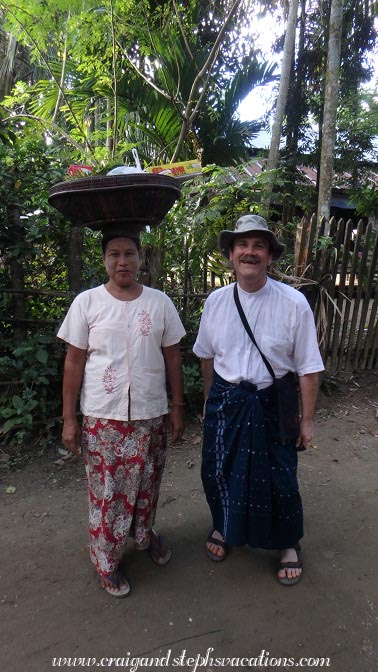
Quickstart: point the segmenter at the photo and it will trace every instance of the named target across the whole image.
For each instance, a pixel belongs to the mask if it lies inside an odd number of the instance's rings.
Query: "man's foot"
[[[102,586],[108,593],[114,597],[120,598],[125,597],[130,593],[131,587],[129,583],[120,570],[119,569],[108,576],[101,576]]]
[[[168,563],[172,556],[171,548],[170,547],[165,540],[164,537],[157,533],[155,530],[151,529],[150,534],[150,545],[147,550],[148,550],[150,554],[152,559],[156,564],[160,565],[164,565]]]
[[[209,558],[216,562],[220,562],[226,559],[229,552],[229,548],[227,544],[224,540],[222,535],[216,530],[210,532],[208,537],[206,546],[207,550],[207,554]]]
[[[297,547],[287,549],[282,552],[277,578],[280,583],[284,585],[293,585],[299,582],[302,575],[302,562],[299,544]]]

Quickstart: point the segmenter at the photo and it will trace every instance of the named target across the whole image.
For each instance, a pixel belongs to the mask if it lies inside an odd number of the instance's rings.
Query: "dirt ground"
[[[253,551],[246,547],[233,550],[225,563],[215,564],[206,557],[204,540],[211,524],[200,481],[201,423],[188,425],[183,443],[170,449],[159,505],[157,527],[169,538],[173,549],[173,560],[165,567],[156,567],[146,552],[127,551],[125,569],[133,590],[128,598],[118,601],[102,590],[88,559],[86,482],[83,466],[78,458],[63,461],[57,447],[20,469],[9,468],[6,454],[0,454],[1,543],[0,556],[1,669],[7,672],[45,672],[59,666],[93,670],[97,667],[150,670],[163,668],[177,670],[285,669],[282,658],[288,658],[287,666],[316,667],[316,659],[328,659],[331,672],[375,672],[378,668],[377,496],[378,416],[378,383],[376,374],[364,375],[339,382],[331,396],[320,395],[317,414],[317,435],[313,445],[300,456],[299,476],[305,512],[304,577],[296,587],[282,587],[274,578],[278,557],[276,552]]]

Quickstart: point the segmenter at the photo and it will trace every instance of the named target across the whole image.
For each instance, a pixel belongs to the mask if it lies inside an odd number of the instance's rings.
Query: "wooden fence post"
[[[325,361],[327,360],[329,352],[329,348],[331,337],[336,338],[334,327],[337,311],[335,304],[336,280],[337,280],[339,260],[341,248],[344,236],[345,227],[345,223],[342,218],[336,223],[335,217],[330,219],[330,234],[334,239],[334,244],[333,248],[328,250],[328,254],[327,265],[325,270],[327,274],[326,294],[323,298],[327,306],[327,320],[325,342],[324,353],[325,351]]]
[[[338,368],[338,364],[343,354],[343,344],[339,334],[343,324],[342,318],[344,302],[345,303],[349,301],[348,297],[345,295],[346,289],[346,282],[349,260],[351,239],[353,226],[353,223],[350,219],[347,221],[344,235],[343,248],[339,278],[339,283],[337,293],[337,308],[334,321],[333,330],[333,339],[331,353],[331,370],[333,371]]]
[[[349,296],[353,303],[353,307],[351,323],[345,323],[346,334],[349,326],[349,337],[347,341],[346,354],[346,367],[352,363],[354,352],[356,330],[363,287],[363,270],[366,265],[367,255],[367,245],[363,245],[362,258],[359,257],[359,249],[362,240],[364,224],[361,219],[358,225],[355,246],[352,263],[352,267],[350,279]],[[357,276],[357,292],[354,298],[354,281]],[[349,320],[349,313],[345,321]]]
[[[377,240],[376,242],[370,264],[370,269],[367,263],[369,252],[369,245],[372,232],[372,226],[370,222],[367,227],[366,232],[366,236],[363,254],[361,261],[361,269],[363,274],[363,278],[359,279],[359,289],[361,287],[361,298],[364,291],[361,305],[358,306],[359,312],[359,327],[357,331],[357,336],[355,344],[353,363],[353,368],[358,368],[360,356],[363,355],[363,346],[364,334],[367,329],[366,325],[368,320],[368,315],[375,273],[375,269],[377,264],[378,252]]]

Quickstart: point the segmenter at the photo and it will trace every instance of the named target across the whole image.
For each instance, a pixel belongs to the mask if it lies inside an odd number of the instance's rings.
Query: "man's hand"
[[[301,446],[306,448],[310,442],[314,437],[314,423],[312,420],[308,420],[302,419],[300,425],[300,435],[297,440],[296,445],[297,449]]]
[[[301,407],[302,417],[300,425],[300,435],[296,443],[296,447],[298,448],[302,445],[306,448],[309,443],[314,437],[314,424],[313,420],[318,389],[318,373],[312,373],[299,376],[299,382],[301,397]]]

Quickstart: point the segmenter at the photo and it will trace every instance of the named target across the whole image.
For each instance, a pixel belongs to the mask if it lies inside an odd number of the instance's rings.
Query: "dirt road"
[[[288,658],[287,666],[299,666],[300,659],[312,659],[301,665],[315,668],[314,659],[328,659],[331,672],[374,672],[378,669],[377,566],[377,528],[378,386],[375,376],[365,376],[346,382],[337,396],[319,398],[317,417],[317,436],[313,446],[300,456],[299,474],[305,511],[304,577],[296,587],[284,588],[274,578],[278,557],[276,552],[251,551],[247,548],[233,549],[226,562],[216,565],[205,555],[204,540],[209,528],[209,517],[200,482],[200,426],[189,425],[183,444],[171,449],[161,493],[157,527],[170,539],[174,556],[169,566],[156,567],[147,554],[129,550],[124,563],[132,586],[131,596],[117,601],[102,590],[88,559],[86,482],[82,463],[77,459],[59,462],[57,448],[18,471],[1,469],[1,546],[0,553],[1,669],[7,672],[46,672],[59,666],[85,669],[170,670],[285,670],[282,658]],[[105,659],[118,658],[118,664]]]

